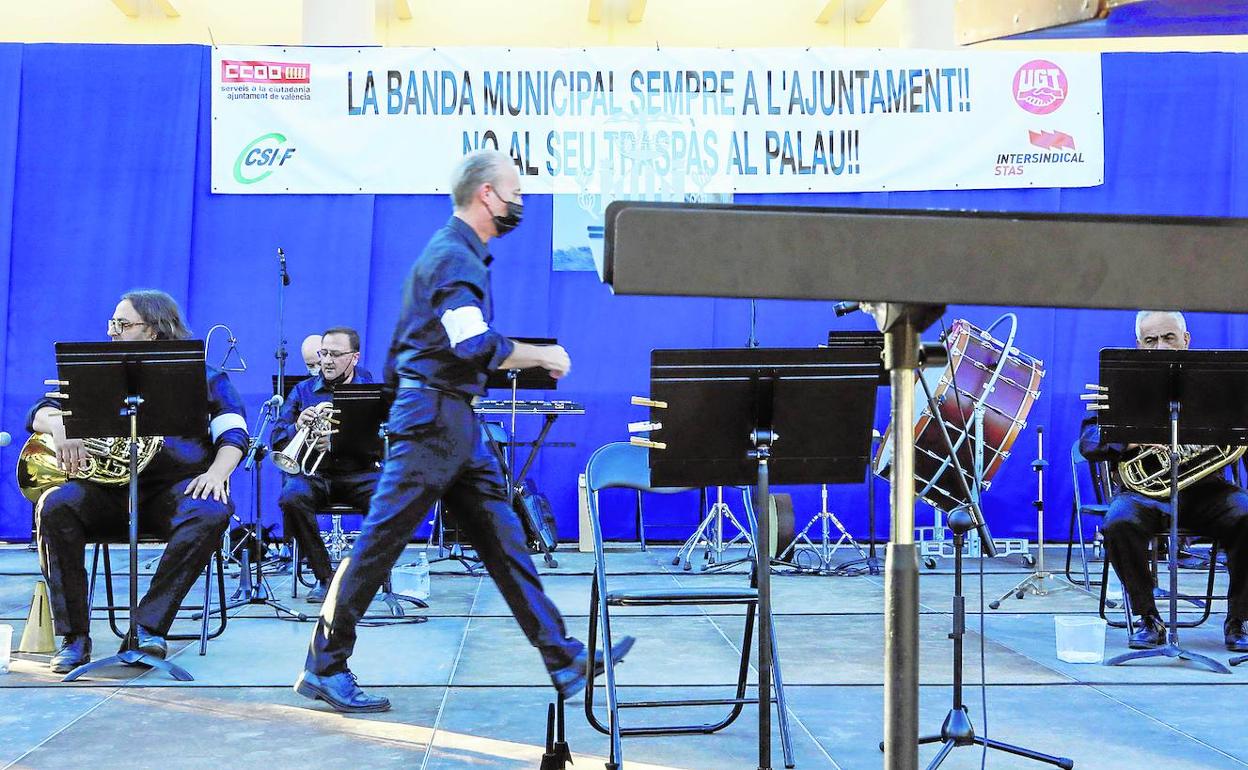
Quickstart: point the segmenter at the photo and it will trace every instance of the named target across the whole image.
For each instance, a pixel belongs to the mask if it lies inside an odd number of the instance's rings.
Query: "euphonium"
[[[284,449],[273,454],[273,462],[282,471],[289,474],[315,475],[324,456],[328,450],[318,450],[317,445],[322,437],[330,435],[336,431],[333,426],[337,423],[332,418],[333,409],[332,402],[325,402],[317,407],[316,415],[309,425],[300,428]],[[309,468],[308,464],[309,460],[313,461]]]
[[[1124,486],[1145,496],[1167,500],[1171,494],[1171,476],[1170,447],[1151,445],[1142,448],[1132,457],[1119,463],[1118,471]],[[1178,489],[1182,489],[1238,460],[1246,451],[1246,447],[1187,445],[1181,445],[1179,449]]]
[[[17,467],[18,484],[23,495],[32,502],[37,502],[44,493],[53,487],[63,485],[71,476],[58,466],[54,442],[50,433],[33,433],[20,451]],[[129,483],[129,437],[117,438],[88,438],[83,440],[88,456],[85,462],[72,477],[110,486],[119,486]],[[138,437],[138,471],[142,472],[163,446],[163,437]]]

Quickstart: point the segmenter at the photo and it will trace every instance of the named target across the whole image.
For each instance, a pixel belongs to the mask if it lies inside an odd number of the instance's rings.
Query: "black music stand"
[[[486,385],[487,389],[507,389],[511,391],[510,430],[504,471],[514,507],[515,484],[518,482],[514,473],[515,455],[515,439],[518,390],[556,390],[558,381],[546,370],[539,366],[527,369],[496,370],[488,375]],[[557,338],[548,338],[516,337],[513,341],[540,346],[548,346],[557,344]],[[537,445],[543,440],[553,420],[548,420],[538,440]]]
[[[666,403],[666,408],[652,407],[651,420],[663,426],[650,434],[667,448],[650,451],[651,482],[654,487],[732,485],[756,485],[755,511],[768,511],[770,483],[850,483],[862,479],[869,459],[879,365],[879,350],[863,348],[656,350],[651,354],[651,399]],[[773,623],[771,613],[768,522],[765,514],[757,518],[754,578],[758,590],[759,632],[758,661],[759,769],[771,768],[770,718]],[[783,745],[787,766],[791,766],[791,746]]]
[[[383,396],[383,385],[372,383],[354,383],[335,386],[333,392],[333,407],[338,425],[331,439],[331,451],[346,455],[384,458],[388,443],[388,438],[382,427],[388,415],[388,409]],[[427,609],[429,605],[421,599],[393,592],[390,577],[384,581],[378,597],[386,604],[392,617],[406,617],[401,603],[406,602],[419,609]],[[364,620],[374,619],[365,615]]]
[[[1105,665],[1118,665],[1134,660],[1157,657],[1188,660],[1217,673],[1231,673],[1219,661],[1181,648],[1178,638],[1178,572],[1177,568],[1179,443],[1209,445],[1248,445],[1248,405],[1242,397],[1248,390],[1248,351],[1226,350],[1161,350],[1103,349],[1100,355],[1100,383],[1107,396],[1097,410],[1103,440],[1111,442],[1170,445],[1170,523],[1168,539],[1168,564],[1170,580],[1169,615],[1166,643],[1158,648],[1131,651],[1108,660]]]
[[[118,654],[83,664],[67,674],[62,681],[71,682],[96,669],[118,664],[146,666],[164,671],[178,681],[193,681],[191,674],[173,663],[142,652],[135,647],[138,597],[138,436],[192,436],[206,431],[208,420],[205,351],[203,340],[162,340],[97,343],[55,343],[59,385],[67,394],[63,416],[66,438],[130,437],[128,515],[129,543],[129,628]]]
[[[272,374],[272,391],[275,395],[280,394],[284,400],[289,399],[291,393],[295,387],[305,380],[310,379],[311,375],[286,375]]]

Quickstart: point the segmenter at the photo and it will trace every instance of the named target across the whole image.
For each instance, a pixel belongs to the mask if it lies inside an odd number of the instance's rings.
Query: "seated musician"
[[[163,659],[167,653],[166,636],[180,604],[220,544],[232,511],[229,478],[248,446],[247,426],[241,399],[225,373],[209,365],[207,375],[208,419],[198,435],[164,438],[163,446],[139,476],[138,497],[141,530],[158,533],[168,541],[147,592],[138,604],[136,649]],[[127,531],[128,486],[105,486],[89,480],[72,479],[46,496],[38,513],[37,537],[50,596],[56,634],[63,636],[63,644],[50,661],[53,672],[66,673],[91,659],[87,574],[84,567],[84,547],[89,537],[119,535]],[[191,334],[174,299],[162,291],[138,290],[124,294],[108,322],[108,336],[115,341],[189,338]],[[59,466],[72,475],[88,457],[82,439],[67,439],[55,399],[43,399],[32,408],[28,421],[29,430],[52,435]]]
[[[301,344],[301,355],[310,376],[316,376],[320,371],[320,363],[319,352],[322,346],[322,334],[311,334],[306,337]]]
[[[315,475],[291,474],[285,479],[279,499],[285,531],[295,539],[317,582],[305,599],[316,604],[324,601],[333,572],[328,551],[319,531],[315,515],[332,503],[349,504],[365,513],[378,478],[377,457],[346,455],[332,451],[332,441],[322,437],[317,443],[316,453],[331,447],[318,466]],[[292,390],[272,430],[270,442],[275,452],[283,449],[300,428],[311,423],[319,405],[331,401],[334,389],[341,384],[362,384],[375,382],[370,373],[358,365],[360,357],[359,334],[350,327],[332,327],[318,338],[319,374],[303,381]]]
[[[1124,488],[1112,497],[1102,528],[1108,556],[1125,589],[1138,622],[1128,644],[1131,649],[1146,649],[1163,645],[1167,632],[1155,604],[1148,550],[1151,539],[1168,528],[1169,501],[1155,499]],[[1179,491],[1179,526],[1206,537],[1217,539],[1227,554],[1229,571],[1228,610],[1224,626],[1224,639],[1227,650],[1248,653],[1248,631],[1244,628],[1248,615],[1248,493],[1225,480],[1222,473],[1215,473]],[[1138,348],[1183,350],[1189,347],[1190,336],[1182,313],[1145,310],[1136,316],[1136,335]],[[1087,460],[1115,463],[1131,458],[1138,446],[1102,442],[1095,414],[1084,420],[1080,448]]]

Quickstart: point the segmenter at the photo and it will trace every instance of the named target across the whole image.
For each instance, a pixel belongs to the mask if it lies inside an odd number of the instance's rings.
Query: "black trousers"
[[[128,531],[128,486],[110,487],[75,479],[49,494],[40,510],[37,527],[40,553],[57,635],[89,633],[88,581],[83,559],[87,540],[97,538],[125,538]],[[183,493],[191,478],[168,484],[139,484],[139,532],[158,535],[168,541],[148,590],[138,605],[137,623],[160,635],[166,635],[185,596],[203,572],[214,549],[219,548],[233,508],[231,503],[191,498]]]
[[[1203,480],[1179,493],[1179,525],[1200,535],[1216,539],[1227,555],[1229,576],[1228,617],[1248,620],[1248,492],[1222,479]],[[1151,539],[1169,528],[1170,503],[1127,491],[1113,496],[1102,528],[1109,558],[1130,599],[1133,612],[1138,615],[1157,614],[1148,550]]]
[[[282,512],[285,532],[294,538],[299,547],[299,553],[307,558],[309,566],[317,581],[326,582],[334,576],[329,554],[321,535],[315,515],[333,503],[350,505],[366,513],[379,476],[376,470],[370,469],[353,473],[327,474],[315,476],[291,475],[285,478],[278,502]]]
[[[549,671],[569,666],[584,645],[566,634],[564,620],[543,587],[526,545],[521,523],[511,507],[498,459],[486,446],[479,421],[466,401],[431,390],[401,388],[387,420],[391,433],[390,454],[385,463],[360,536],[335,575],[315,630],[305,668],[321,675],[342,672],[356,642],[356,624],[424,516],[439,498],[445,501],[475,549],[531,644],[538,649]]]

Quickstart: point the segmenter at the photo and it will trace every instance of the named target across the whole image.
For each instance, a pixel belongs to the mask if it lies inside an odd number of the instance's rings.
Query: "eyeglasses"
[[[125,319],[109,318],[107,323],[110,333],[123,333],[130,328],[149,325],[145,322],[133,322]]]
[[[351,355],[356,351],[331,351],[326,349],[322,349],[317,351],[318,358],[338,358]]]

